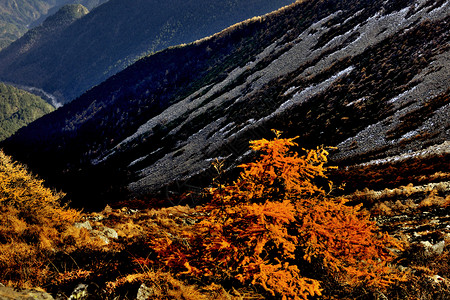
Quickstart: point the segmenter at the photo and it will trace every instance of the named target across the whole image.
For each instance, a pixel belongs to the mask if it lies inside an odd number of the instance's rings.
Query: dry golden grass
[[[61,205],[60,200],[63,195],[44,187],[43,182],[32,175],[22,166],[14,162],[2,152],[0,153],[0,281],[6,284],[11,284],[16,286],[27,287],[40,286],[51,274],[51,262],[55,253],[59,251],[71,252],[82,245],[95,245],[88,233],[73,226],[74,222],[80,219],[80,212]]]

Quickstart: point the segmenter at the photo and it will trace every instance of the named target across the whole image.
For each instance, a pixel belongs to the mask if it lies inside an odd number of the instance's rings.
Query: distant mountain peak
[[[14,42],[6,48],[0,51],[0,56],[4,59],[0,59],[0,69],[4,70],[8,69],[10,61],[15,61],[27,53],[32,49],[41,47],[53,39],[61,34],[61,32],[76,20],[82,17],[88,13],[88,10],[83,6],[79,4],[71,4],[63,6],[58,12],[48,17],[41,25],[31,29],[27,32],[19,39]],[[44,71],[35,73],[29,70],[26,71],[34,78],[42,78]],[[33,80],[21,82],[19,85],[29,86],[33,85]],[[28,58],[34,63],[40,60],[39,56],[33,56]],[[17,83],[15,80],[3,80],[6,82],[12,82]],[[56,56],[51,59],[55,60]],[[35,74],[41,74],[38,76]]]
[[[81,4],[67,4],[62,7],[54,14],[50,16],[43,22],[42,26],[47,28],[51,28],[59,26],[63,26],[67,25],[89,13],[89,10]]]
[[[58,9],[67,4],[81,4],[90,9],[92,9],[108,0],[5,0],[0,2],[0,49],[4,48],[22,36],[29,30],[43,23],[45,19],[58,11]]]

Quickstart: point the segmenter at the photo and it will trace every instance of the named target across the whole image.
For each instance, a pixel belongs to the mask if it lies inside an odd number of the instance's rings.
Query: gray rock
[[[91,231],[92,229],[92,227],[89,221],[86,221],[82,223],[76,223],[73,225],[77,228],[81,228],[79,229],[83,228],[88,229],[86,230]]]
[[[89,295],[87,289],[88,285],[84,284],[79,284],[74,290],[71,295],[68,299],[71,300],[79,300],[88,299]]]
[[[95,230],[94,229],[93,233],[95,237],[100,239],[101,240],[106,244],[109,244],[110,242],[110,241],[102,232]]]
[[[430,276],[430,280],[436,284],[446,284],[448,281],[444,278],[438,275],[432,275],[434,276]]]
[[[153,288],[146,286],[144,282],[140,287],[137,294],[136,300],[145,300],[152,299],[156,296],[154,291]]]
[[[425,255],[428,256],[438,255],[442,254],[445,246],[445,240],[442,240],[442,241],[433,245],[428,241],[421,241],[421,244],[424,246],[425,250]]]
[[[445,240],[442,240],[442,241],[434,245],[433,246],[433,251],[438,255],[442,254],[444,250],[445,244]]]
[[[118,233],[114,229],[106,227],[103,227],[102,231],[105,236],[109,238],[117,239],[118,237]]]
[[[91,233],[93,237],[96,237],[101,239],[105,244],[109,244],[110,243],[110,239],[116,239],[118,238],[118,234],[114,229],[106,227],[102,227],[98,230],[92,230]]]
[[[49,294],[45,292],[29,289],[15,289],[10,287],[6,287],[2,285],[0,285],[0,300],[54,300],[54,298]]]

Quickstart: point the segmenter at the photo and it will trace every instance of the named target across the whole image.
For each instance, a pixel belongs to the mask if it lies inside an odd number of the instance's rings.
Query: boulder
[[[428,256],[438,255],[442,254],[445,246],[445,240],[442,240],[441,242],[434,244],[433,244],[428,241],[422,241],[421,243],[423,246],[425,250],[425,255]]]
[[[18,289],[10,287],[0,286],[0,300],[35,300],[54,300],[54,298],[49,294],[45,292],[31,289]]]
[[[153,288],[146,286],[144,282],[139,288],[137,295],[136,300],[145,300],[154,298],[156,296],[154,291]]]
[[[68,299],[71,300],[82,300],[87,299],[89,298],[89,294],[87,289],[88,287],[88,285],[80,283],[77,287],[76,287]]]
[[[86,230],[91,231],[92,229],[92,227],[89,221],[86,221],[82,223],[76,223],[73,225],[77,228],[81,228],[79,229],[83,228],[88,229]]]

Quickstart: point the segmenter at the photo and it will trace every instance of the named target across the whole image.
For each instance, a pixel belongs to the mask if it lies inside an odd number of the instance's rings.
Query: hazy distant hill
[[[82,4],[89,9],[91,9],[107,0],[4,0],[0,2],[0,49],[2,49],[21,36],[30,28],[40,24],[48,15],[56,12],[64,4],[78,3]]]
[[[27,26],[42,15],[47,13],[49,9],[57,3],[57,0],[5,0],[0,2],[0,49],[2,48],[23,34],[27,30]]]
[[[47,17],[48,17],[56,13],[59,9],[65,5],[70,4],[80,4],[87,8],[90,11],[96,7],[110,0],[64,0],[59,2],[54,6],[48,10],[47,14],[43,15],[39,18],[34,21],[30,24],[30,27],[34,27],[39,25],[43,23]]]
[[[85,7],[80,4],[69,4],[64,6],[56,13],[47,18],[43,23],[43,24],[31,29],[20,39],[12,44],[1,52],[1,54],[5,60],[9,61],[17,59],[21,55],[26,52],[31,48],[38,47],[44,43],[59,36],[60,33],[69,25],[77,19],[85,15],[89,12]],[[0,69],[5,67],[4,65],[0,64]]]
[[[75,202],[91,205],[97,201],[110,201],[124,192],[139,197],[162,190],[170,193],[173,188],[202,186],[212,177],[208,172],[214,158],[225,158],[229,167],[249,159],[248,140],[272,136],[271,128],[284,131],[286,136],[300,136],[298,142],[305,147],[314,147],[321,144],[340,147],[331,157],[342,166],[403,159],[433,153],[432,148],[450,139],[449,23],[450,19],[449,1],[324,0],[300,2],[264,17],[244,22],[202,41],[168,49],[144,58],[55,112],[36,121],[2,144],[6,151],[27,164],[51,182],[69,193]],[[22,149],[35,149],[32,153]],[[84,190],[95,191],[87,195]]]
[[[144,55],[160,50],[172,45],[189,42],[215,33],[233,24],[251,17],[267,13],[284,5],[292,3],[294,0],[232,0],[223,1],[211,0],[164,1],[146,0],[112,0],[95,9],[85,17],[74,23],[52,39],[37,43],[16,57],[7,56],[8,50],[0,53],[0,80],[40,88],[67,102],[93,86],[98,84]]]
[[[52,106],[39,97],[36,96],[24,91],[11,86],[0,83],[0,140],[3,140],[11,135],[20,128],[26,125],[40,117],[54,110]]]

